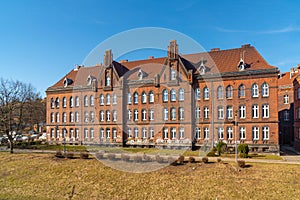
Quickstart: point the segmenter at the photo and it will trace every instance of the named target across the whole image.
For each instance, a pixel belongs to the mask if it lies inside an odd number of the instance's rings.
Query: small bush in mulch
[[[97,152],[96,154],[95,152],[95,157],[98,159],[103,159],[104,158],[104,154],[101,152]]]
[[[182,165],[184,162],[184,156],[182,154],[177,160],[177,164],[180,165]]]
[[[74,157],[74,153],[72,152],[68,152],[67,151],[66,156],[68,159],[73,159]]]
[[[211,157],[213,157],[217,156],[216,153],[217,152],[211,151],[209,152],[208,152],[206,156]]]
[[[217,162],[220,163],[222,161],[221,158],[217,158]]]
[[[81,152],[80,154],[80,158],[83,159],[88,159],[89,158],[89,154],[86,152]]]
[[[121,156],[121,160],[126,161],[126,162],[130,161],[130,159],[129,155],[123,154]]]
[[[203,163],[208,163],[208,158],[207,157],[203,157],[202,160]]]
[[[189,163],[195,163],[196,162],[194,157],[189,157]]]
[[[60,158],[64,158],[64,156],[62,152],[60,151],[56,151],[55,157]]]
[[[245,166],[245,161],[243,160],[238,160],[237,163],[240,168],[245,168],[246,164]]]

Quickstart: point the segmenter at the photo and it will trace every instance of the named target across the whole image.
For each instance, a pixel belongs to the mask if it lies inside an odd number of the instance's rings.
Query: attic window
[[[142,80],[144,76],[144,73],[140,68],[137,75],[140,81],[141,80]]]
[[[87,84],[88,86],[91,85],[92,81],[92,77],[89,75],[87,79]]]
[[[203,59],[202,59],[201,63],[198,69],[198,70],[201,75],[205,74],[206,70],[206,67],[205,67]]]
[[[72,84],[72,80],[68,78],[65,78],[63,82],[65,88],[66,87],[71,84]]]
[[[241,59],[238,66],[239,71],[243,71],[245,68],[245,64],[242,58]]]

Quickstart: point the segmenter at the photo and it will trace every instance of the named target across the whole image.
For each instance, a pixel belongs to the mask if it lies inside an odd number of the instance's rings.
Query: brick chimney
[[[220,51],[220,48],[213,48],[209,51],[214,52]]]

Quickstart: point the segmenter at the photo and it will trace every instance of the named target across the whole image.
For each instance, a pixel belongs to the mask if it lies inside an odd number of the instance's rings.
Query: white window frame
[[[111,103],[111,99],[110,94],[106,94],[106,105],[110,105]]]
[[[179,90],[178,100],[180,101],[184,101],[184,90],[185,89],[181,88]]]
[[[101,122],[105,121],[105,115],[104,110],[101,110],[100,113],[100,120]]]
[[[73,108],[74,106],[74,100],[72,96],[71,96],[69,100],[70,108]]]
[[[259,127],[255,126],[253,126],[252,129],[252,139],[255,140],[259,140]]]
[[[171,116],[171,120],[176,120],[176,111],[177,113],[176,108],[172,107],[170,111]]]
[[[165,108],[163,110],[163,120],[166,120],[164,121],[168,120],[168,110],[169,109]]]
[[[204,117],[203,115],[204,119],[209,119],[209,109],[206,105],[204,108]]]
[[[168,102],[168,90],[164,89],[163,92],[163,102]]]
[[[79,112],[75,112],[75,122],[80,122],[80,119]]]
[[[218,127],[218,138],[219,140],[223,140],[224,138],[224,128],[222,127]]]
[[[138,132],[139,132],[137,127],[135,127],[134,130],[134,138],[138,138]]]
[[[134,121],[138,121],[138,110],[136,108],[134,111]]]
[[[268,97],[269,95],[269,87],[267,83],[263,83],[262,86],[262,97]]]
[[[88,103],[88,96],[86,94],[84,97],[84,105],[86,108],[89,104]]]
[[[201,137],[201,128],[199,127],[195,127],[195,137],[196,139],[200,139]]]
[[[239,118],[241,119],[245,119],[246,117],[246,106],[244,105],[240,105],[239,108]]]
[[[67,107],[67,98],[65,97],[63,97],[63,106],[62,104],[63,108],[65,108]]]
[[[226,115],[227,119],[233,119],[233,106],[229,105],[228,107],[227,105],[226,111]]]
[[[146,92],[142,92],[142,102],[143,104],[147,103],[147,96]]]
[[[146,121],[147,119],[147,113],[146,109],[142,109],[142,121]]]
[[[73,123],[74,121],[74,113],[72,112],[70,112],[69,117],[69,122]]]
[[[118,111],[114,110],[112,112],[112,117],[114,122],[118,121],[117,120],[117,112]]]
[[[269,104],[263,104],[262,109],[262,117],[265,118],[269,118],[269,112],[270,108],[269,110]]]
[[[128,120],[131,120],[132,118],[132,112],[129,108],[128,113]]]
[[[176,139],[176,129],[177,128],[173,127],[171,129],[171,139]]]
[[[259,118],[259,105],[255,104],[253,105],[252,106],[252,118],[255,119]]]
[[[269,140],[269,133],[270,131],[268,126],[263,126],[262,129],[263,136],[263,140]]]
[[[163,131],[163,135],[164,133],[163,137],[164,139],[168,139],[168,128],[164,128]]]
[[[184,127],[180,127],[179,130],[179,139],[184,139]]]
[[[106,113],[106,121],[109,122],[110,120],[110,113],[111,115],[110,110],[107,110]]]
[[[196,119],[200,119],[201,115],[201,111],[200,107],[196,107],[195,110],[195,117]]]
[[[218,119],[224,119],[224,107],[222,106],[218,106],[217,110],[218,108]]]
[[[184,108],[183,107],[179,107],[179,120],[184,120]]]
[[[287,94],[285,94],[283,98],[284,102],[284,104],[289,104],[289,95]]]
[[[90,106],[94,106],[94,96],[92,94],[90,97]]]
[[[134,104],[138,104],[138,98],[139,100],[138,96],[139,96],[137,92],[135,92],[134,95]]]
[[[169,92],[171,93],[170,96],[171,94],[170,100],[173,102],[177,101],[176,100],[176,94],[177,96],[176,91],[177,90],[173,89]]]
[[[208,100],[209,98],[209,89],[206,85],[206,87],[204,87],[203,92],[203,96],[204,100]]]
[[[116,105],[117,103],[117,94],[115,93],[113,93],[113,96],[112,101],[113,105]]]
[[[149,109],[149,120],[152,121],[154,120],[154,110],[153,109]]]
[[[243,125],[241,128],[240,126],[240,138],[241,140],[245,140],[246,138],[246,129]]]
[[[104,95],[102,94],[100,94],[100,105],[104,105]]]
[[[200,88],[196,88],[195,91],[195,99],[197,100],[201,100],[201,92]]]
[[[226,88],[226,98],[228,99],[232,99],[233,95],[233,89],[231,85],[228,85]]]
[[[144,126],[142,129],[142,138],[145,139],[147,138],[147,130]]]
[[[79,107],[80,105],[80,100],[78,96],[76,96],[75,99],[75,107]]]
[[[128,104],[132,104],[132,96],[130,92],[129,94],[128,92],[127,97]]]
[[[228,140],[232,140],[233,138],[233,127],[232,126],[228,126],[227,129],[227,138]]]
[[[154,93],[155,92],[151,91],[149,93],[149,103],[154,103]]]
[[[224,95],[224,90],[222,86],[218,86],[217,89],[217,99],[223,99]]]
[[[209,127],[204,127],[204,140],[208,140],[209,138]]]
[[[254,83],[252,86],[252,97],[257,98],[255,97],[259,97],[259,89],[258,84]]]

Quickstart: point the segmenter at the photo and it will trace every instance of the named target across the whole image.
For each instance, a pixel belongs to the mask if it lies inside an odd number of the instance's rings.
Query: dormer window
[[[110,76],[107,75],[106,77],[105,84],[106,82],[106,86],[110,86],[111,84],[111,80]]]
[[[171,69],[171,80],[176,80],[176,75],[177,75],[176,71],[177,72],[175,69]]]
[[[139,68],[138,75],[139,80],[142,80],[144,76],[144,72],[140,69]]]
[[[63,82],[65,88],[66,87],[71,84],[72,84],[72,80],[68,78],[65,78]]]
[[[92,83],[92,77],[89,75],[87,79],[87,84],[89,87]]]
[[[245,68],[245,64],[243,59],[241,57],[238,67],[239,71],[243,71]]]
[[[205,74],[206,70],[206,67],[205,67],[203,59],[202,58],[201,63],[198,69],[198,70],[200,74],[201,75]]]

